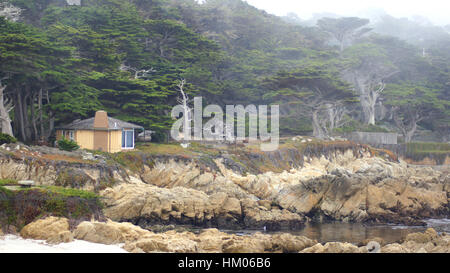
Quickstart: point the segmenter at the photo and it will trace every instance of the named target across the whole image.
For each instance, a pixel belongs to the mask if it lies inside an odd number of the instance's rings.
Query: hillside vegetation
[[[315,26],[302,26],[257,9],[240,0],[207,0],[202,5],[193,0],[83,0],[81,6],[68,6],[64,0],[1,0],[0,5],[0,67],[1,91],[0,110],[2,132],[10,134],[25,142],[52,140],[55,126],[70,122],[75,119],[91,117],[96,110],[104,109],[117,118],[138,124],[155,131],[154,140],[163,142],[171,125],[170,110],[176,103],[179,95],[177,85],[180,79],[186,79],[185,91],[191,96],[203,96],[205,104],[279,104],[281,115],[281,133],[285,135],[308,134],[321,138],[340,132],[359,130],[381,131],[394,130],[402,134],[406,142],[411,141],[418,129],[432,130],[437,139],[448,140],[449,131],[450,53],[448,32],[439,33],[424,53],[422,44],[412,43],[411,38],[387,36],[386,25],[379,25],[373,31],[367,19],[358,18],[320,19]]]

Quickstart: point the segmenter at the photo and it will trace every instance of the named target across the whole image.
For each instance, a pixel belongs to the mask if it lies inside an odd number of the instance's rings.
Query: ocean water
[[[88,241],[77,240],[67,243],[63,243],[56,245],[50,245],[41,240],[24,239],[20,237],[12,235],[7,235],[0,238],[0,253],[126,253],[128,252],[121,248],[121,245],[106,245],[87,242]]]
[[[328,222],[330,223],[307,223],[303,229],[291,231],[265,232],[269,234],[283,233],[287,232],[294,235],[305,236],[312,239],[316,239],[317,241],[322,243],[331,242],[347,242],[356,244],[367,239],[371,239],[375,237],[383,238],[388,243],[394,243],[402,240],[410,233],[425,231],[429,227],[433,228],[439,233],[443,232],[450,233],[450,219],[447,218],[443,219],[426,219],[427,226],[414,226],[392,225],[387,224],[379,225],[369,225],[358,223]],[[227,230],[222,231],[239,235],[248,235],[257,232],[265,233],[263,230],[241,230],[237,231]]]

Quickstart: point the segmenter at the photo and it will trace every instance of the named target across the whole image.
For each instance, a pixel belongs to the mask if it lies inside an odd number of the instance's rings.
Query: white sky
[[[312,14],[326,12],[333,13],[345,16],[356,16],[361,15],[361,11],[371,8],[383,9],[387,13],[395,17],[410,17],[414,15],[426,16],[433,24],[443,25],[450,24],[450,0],[246,0],[249,4],[258,8],[265,10],[269,13],[281,16],[285,15],[290,12],[294,12],[303,20],[310,18]]]

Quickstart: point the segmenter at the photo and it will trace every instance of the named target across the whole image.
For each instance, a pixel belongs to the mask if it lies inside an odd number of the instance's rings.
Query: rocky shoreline
[[[274,153],[258,153],[250,151],[209,151],[192,155],[156,155],[138,151],[113,155],[87,156],[81,151],[79,157],[71,157],[51,149],[38,150],[22,145],[0,149],[0,178],[34,180],[38,186],[56,186],[79,189],[95,192],[103,203],[101,212],[95,212],[96,221],[110,220],[103,222],[86,222],[87,218],[79,219],[71,211],[70,227],[62,234],[53,234],[50,243],[72,238],[94,242],[96,236],[118,235],[114,242],[125,244],[127,251],[136,252],[145,251],[178,252],[179,248],[194,252],[208,251],[212,246],[203,246],[203,237],[216,242],[228,241],[226,245],[219,244],[214,250],[222,252],[241,252],[240,247],[255,245],[254,249],[245,249],[241,251],[286,252],[297,252],[315,246],[314,251],[328,251],[326,245],[318,246],[314,240],[286,233],[282,235],[272,235],[257,233],[251,236],[229,235],[216,229],[297,230],[309,222],[337,221],[352,223],[389,223],[409,225],[423,225],[423,218],[449,217],[450,179],[448,166],[437,170],[427,167],[415,167],[398,160],[387,151],[375,150],[369,147],[346,142],[333,143],[322,143],[294,148],[283,148]],[[152,227],[161,226],[163,231],[169,225],[189,225],[207,230],[204,236],[187,232],[168,231],[161,233],[151,233]],[[45,215],[23,219],[20,227],[2,227],[4,231],[19,230],[24,238],[40,238],[26,233],[27,226],[39,222]],[[298,242],[303,246],[292,249],[278,242],[280,236],[288,238],[286,242]],[[415,252],[409,245],[403,251]],[[439,235],[444,242],[447,235]],[[435,251],[427,246],[426,251]],[[21,210],[17,215],[25,215]]]
[[[375,238],[355,244],[344,242],[329,242],[321,244],[316,241],[303,236],[295,236],[288,233],[282,233],[270,235],[258,232],[254,234],[241,236],[225,233],[215,229],[206,229],[199,233],[170,231],[161,233],[155,233],[141,228],[130,223],[121,223],[108,220],[104,222],[92,221],[85,221],[70,229],[68,218],[48,217],[29,224],[21,230],[20,236],[27,239],[44,240],[51,245],[79,240],[106,245],[120,245],[124,250],[134,253],[450,253],[450,235],[444,233],[439,234],[431,227],[424,232],[412,233],[408,234],[404,240],[395,243],[387,244],[381,238]]]
[[[319,221],[333,220],[347,222],[382,223],[390,223],[412,225],[423,225],[422,218],[449,216],[450,177],[447,170],[437,171],[430,168],[414,168],[403,162],[395,162],[365,154],[360,157],[354,157],[353,151],[337,152],[329,158],[325,157],[306,159],[302,167],[278,173],[268,172],[242,175],[225,167],[223,158],[216,159],[215,163],[221,172],[201,171],[196,162],[182,163],[172,160],[157,163],[151,168],[146,167],[133,178],[133,183],[125,183],[100,191],[106,205],[105,216],[117,221],[129,221],[144,227],[155,224],[185,224],[228,229],[267,228],[273,230],[298,228],[308,221]]]

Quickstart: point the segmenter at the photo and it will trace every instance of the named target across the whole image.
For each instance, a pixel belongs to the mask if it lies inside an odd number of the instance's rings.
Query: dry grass
[[[91,161],[80,159],[82,158],[76,157],[72,157],[64,155],[54,154],[43,154],[35,152],[32,152],[24,150],[14,151],[14,156],[18,158],[29,157],[46,160],[59,161],[63,161],[71,163],[91,163]]]
[[[90,163],[90,161],[84,160],[80,158],[65,156],[66,155],[48,154],[43,154],[41,157],[41,158],[50,160],[59,161],[64,161],[72,163]]]

